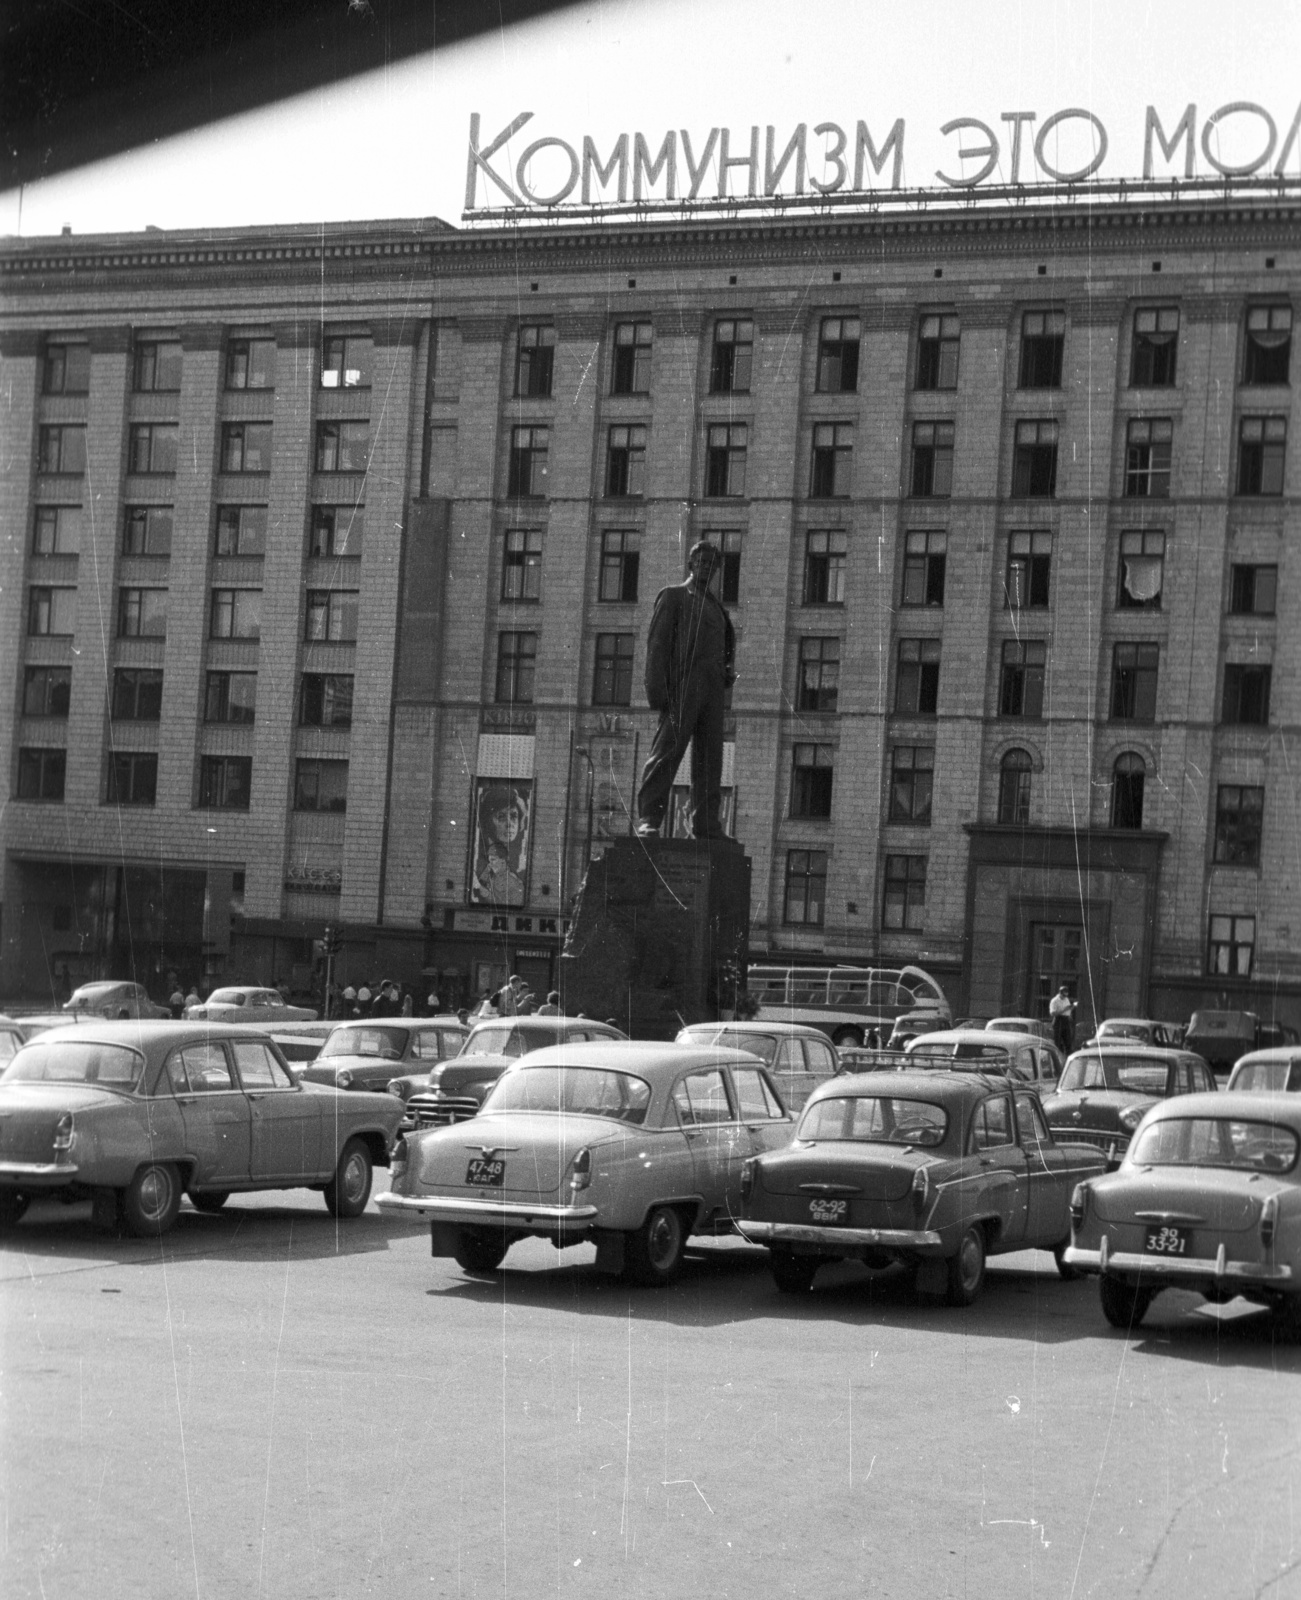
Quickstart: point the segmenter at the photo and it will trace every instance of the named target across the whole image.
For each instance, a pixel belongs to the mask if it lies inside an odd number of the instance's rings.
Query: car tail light
[[[920,1210],[925,1207],[929,1195],[930,1183],[928,1167],[922,1166],[915,1171],[912,1181],[911,1190],[915,1206]]]
[[[578,1152],[573,1161],[571,1168],[570,1187],[574,1193],[586,1189],[591,1181],[591,1150],[585,1147]]]
[[[1260,1218],[1260,1237],[1262,1246],[1267,1250],[1272,1246],[1276,1232],[1277,1220],[1277,1196],[1271,1196],[1265,1201]]]
[[[755,1177],[755,1158],[749,1158],[743,1163],[740,1178],[740,1194],[743,1199],[748,1199],[753,1192]]]
[[[339,1089],[346,1090],[351,1086],[353,1079],[352,1073],[346,1068],[338,1071],[336,1075],[336,1085]]]
[[[1142,1120],[1148,1108],[1144,1106],[1129,1106],[1122,1109],[1118,1115],[1119,1122],[1128,1132],[1133,1132]]]
[[[75,1141],[74,1117],[72,1113],[68,1112],[62,1115],[56,1125],[53,1140],[53,1149],[60,1154],[65,1154],[70,1151]]]
[[[1073,1191],[1070,1201],[1069,1208],[1072,1225],[1077,1230],[1083,1225],[1087,1212],[1089,1193],[1089,1188],[1087,1184],[1078,1184]]]

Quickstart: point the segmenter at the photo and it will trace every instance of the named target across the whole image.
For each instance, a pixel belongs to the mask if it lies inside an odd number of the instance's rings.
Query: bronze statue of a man
[[[662,589],[656,599],[648,633],[644,684],[649,704],[661,715],[638,791],[638,836],[658,835],[663,822],[675,773],[689,743],[691,747],[692,831],[697,839],[722,836],[720,813],[725,692],[735,680],[735,634],[729,615],[708,587],[722,556],[715,546],[699,541],[689,552],[687,582]]]

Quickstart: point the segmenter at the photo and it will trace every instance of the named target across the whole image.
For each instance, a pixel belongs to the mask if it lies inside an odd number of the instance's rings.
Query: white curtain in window
[[[1154,600],[1161,591],[1163,562],[1160,557],[1138,556],[1124,558],[1124,587],[1134,600],[1144,602]]]

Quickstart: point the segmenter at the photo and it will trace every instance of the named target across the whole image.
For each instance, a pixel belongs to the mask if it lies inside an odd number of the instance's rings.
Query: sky
[[[17,190],[0,193],[0,233],[24,235],[319,222],[436,216],[458,224],[465,204],[469,116],[479,112],[484,145],[526,110],[534,115],[493,161],[506,176],[534,138],[561,139],[579,150],[588,134],[604,158],[620,133],[643,132],[653,154],[668,129],[686,129],[698,153],[713,127],[731,128],[731,154],[748,150],[751,125],[774,127],[778,155],[799,122],[808,124],[811,173],[829,181],[813,126],[831,121],[847,130],[851,157],[855,126],[864,120],[879,150],[897,119],[904,119],[902,185],[946,189],[937,173],[968,178],[987,163],[984,157],[959,158],[959,148],[988,144],[977,128],[940,133],[953,118],[980,119],[1000,141],[987,183],[1011,180],[1011,113],[1023,113],[1019,178],[1044,181],[1033,149],[1044,120],[1065,109],[1087,109],[1102,123],[1109,144],[1098,177],[1141,176],[1146,108],[1153,105],[1168,136],[1190,103],[1197,107],[1196,174],[1214,176],[1201,144],[1205,121],[1218,109],[1244,101],[1263,108],[1276,124],[1275,167],[1301,103],[1301,6],[1240,0],[1231,9],[1205,0],[1055,0],[1049,5],[1007,0],[894,0],[603,0],[394,66]],[[1209,133],[1209,150],[1223,163],[1252,161],[1268,143],[1268,126],[1258,112],[1223,115]],[[1047,163],[1063,172],[1085,165],[1099,148],[1093,126],[1077,116],[1058,123],[1041,148]],[[568,169],[568,157],[554,145],[526,170],[536,193],[556,188]],[[1301,138],[1295,138],[1285,171],[1301,177]],[[1173,163],[1156,154],[1156,174],[1183,171],[1182,148]],[[478,204],[500,203],[505,197],[481,184]],[[717,192],[712,172],[701,192]]]

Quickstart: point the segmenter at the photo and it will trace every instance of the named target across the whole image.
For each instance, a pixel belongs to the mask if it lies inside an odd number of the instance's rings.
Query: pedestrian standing
[[[1049,1004],[1049,1013],[1053,1031],[1054,1041],[1063,1054],[1069,1054],[1073,1044],[1074,1026],[1074,1014],[1077,1003],[1071,998],[1067,984],[1062,984]]]

